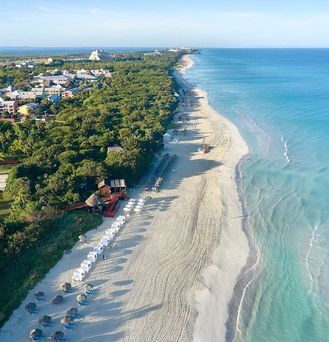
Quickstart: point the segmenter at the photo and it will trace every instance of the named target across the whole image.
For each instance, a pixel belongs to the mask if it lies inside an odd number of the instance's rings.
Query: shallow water
[[[248,49],[208,49],[192,57],[194,64],[187,76],[189,80],[207,91],[212,105],[237,125],[251,150],[251,157],[242,165],[242,187],[249,216],[249,221],[259,253],[256,271],[244,295],[238,321],[237,340],[248,341],[329,341],[329,131],[329,50],[323,49],[276,50]]]

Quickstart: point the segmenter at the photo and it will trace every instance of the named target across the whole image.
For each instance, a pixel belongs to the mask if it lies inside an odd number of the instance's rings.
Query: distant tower
[[[89,60],[94,61],[100,61],[109,59],[109,54],[103,50],[94,50],[96,51],[92,51],[91,56],[90,54]]]

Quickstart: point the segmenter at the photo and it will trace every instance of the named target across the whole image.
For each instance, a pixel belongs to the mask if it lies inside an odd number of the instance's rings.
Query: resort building
[[[55,95],[60,96],[62,92],[66,90],[65,88],[60,85],[56,85],[56,86],[49,87],[45,87],[44,89],[44,93],[47,95]]]
[[[5,101],[1,99],[0,100],[0,114],[7,112],[11,115],[17,113],[17,101],[16,99],[12,101]]]
[[[71,78],[66,75],[58,75],[54,76],[37,76],[38,79],[42,81],[51,81],[55,84],[59,85],[63,85],[67,83],[72,80]]]
[[[62,98],[71,98],[75,95],[81,91],[81,89],[79,88],[71,88],[73,89],[68,89],[62,92],[61,95]]]

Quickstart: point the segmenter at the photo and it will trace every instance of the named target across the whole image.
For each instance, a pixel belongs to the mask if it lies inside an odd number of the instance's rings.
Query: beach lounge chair
[[[29,333],[28,337],[29,341],[37,342],[42,341],[42,340],[44,336],[43,331],[41,329],[35,328],[37,329],[32,329]]]

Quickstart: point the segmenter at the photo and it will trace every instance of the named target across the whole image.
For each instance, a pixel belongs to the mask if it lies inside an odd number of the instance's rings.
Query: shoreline
[[[234,293],[233,289],[246,262],[249,252],[247,239],[242,229],[242,210],[236,182],[237,166],[243,155],[248,154],[248,148],[235,126],[211,107],[205,92],[188,83],[182,76],[192,62],[186,55],[183,59],[184,67],[174,73],[177,82],[188,91],[180,105],[180,113],[175,118],[174,123],[187,127],[187,135],[178,135],[179,143],[166,144],[164,152],[178,155],[177,161],[158,193],[151,193],[152,198],[146,205],[144,213],[132,217],[116,239],[117,248],[105,251],[106,259],[98,262],[85,281],[93,283],[97,289],[96,295],[90,299],[90,304],[80,308],[81,316],[74,330],[66,332],[68,341],[174,341],[216,342],[225,340],[229,303]],[[43,329],[48,335],[61,328],[60,320],[69,306],[76,306],[75,296],[81,292],[82,284],[75,288],[73,293],[65,296],[65,305],[54,306],[48,301],[60,292],[58,288],[61,282],[70,281],[72,270],[79,265],[85,255],[114,220],[106,218],[98,229],[87,232],[89,245],[76,243],[70,255],[65,255],[37,286],[31,290],[20,306],[0,330],[0,341],[25,341],[27,333],[32,328],[40,327],[37,322],[38,317],[45,314],[53,317],[54,327]],[[40,312],[35,316],[29,316],[23,308],[31,300],[32,294],[40,290],[46,293],[47,301],[40,304]],[[196,151],[204,142],[212,146],[211,152],[202,155]],[[143,186],[139,185],[130,195],[136,197],[143,195]],[[185,116],[182,122],[179,116]]]
[[[208,299],[203,303],[206,308],[198,311],[198,304],[197,306],[198,316],[196,317],[193,337],[193,341],[197,342],[216,341],[233,341],[237,334],[237,322],[240,312],[240,307],[246,286],[246,280],[250,281],[251,276],[246,275],[255,263],[254,258],[255,254],[253,249],[255,248],[251,238],[252,233],[250,230],[247,215],[247,209],[244,202],[244,196],[242,195],[240,166],[250,156],[248,147],[241,155],[235,166],[235,172],[234,180],[238,197],[241,213],[241,233],[245,234],[248,244],[247,254],[245,254],[245,263],[237,274],[236,282],[233,285],[232,297],[227,298],[227,314],[224,309],[219,313],[222,317],[227,316],[226,320],[220,320],[225,331],[225,337],[222,333],[221,327],[217,331],[213,331],[213,335],[209,335],[209,328],[208,335],[205,335],[206,331],[203,328],[204,325],[212,325],[208,322],[211,320],[213,327],[217,327],[218,323],[218,318],[214,312],[207,312],[207,305],[212,305],[212,299],[215,303],[219,298],[215,288],[216,284],[212,284],[213,287],[209,286],[209,280],[205,274],[209,269],[209,273],[213,271],[213,266],[217,267],[216,261],[205,269],[203,273],[204,280],[202,292],[207,293]],[[246,145],[237,128],[226,118],[212,108],[208,100],[208,94],[202,90],[205,95],[207,104],[213,111],[217,115],[238,133],[236,137]],[[185,58],[186,69],[190,68],[194,63],[188,56],[184,56]],[[216,258],[216,249],[213,256],[213,262]],[[186,74],[187,69],[183,71],[182,75]],[[196,302],[198,302],[198,294],[196,294]],[[216,276],[212,275],[213,279]],[[200,291],[200,296],[203,296]]]

